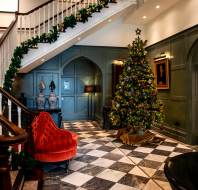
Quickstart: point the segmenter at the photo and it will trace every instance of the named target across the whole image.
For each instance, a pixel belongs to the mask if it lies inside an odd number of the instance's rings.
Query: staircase
[[[29,142],[30,144],[30,138],[27,138],[30,133],[30,125],[33,119],[37,113],[29,111],[27,108],[16,99],[0,87],[0,186],[2,190],[18,190],[22,188],[24,181],[24,176],[23,169],[19,169],[15,168],[17,170],[10,173],[11,167],[11,156],[10,152],[14,146],[16,155],[21,152],[21,145],[25,143],[24,148],[25,150]]]
[[[107,9],[106,6],[99,12],[92,13],[91,17],[88,18],[88,22],[77,22],[77,25],[73,28],[67,28],[65,32],[60,31],[61,23],[65,22],[64,21],[65,17],[69,17],[70,15],[74,15],[76,19],[78,19],[80,10],[85,9],[90,10],[88,8],[100,5],[103,0],[51,0],[32,10],[27,13],[16,13],[15,18],[7,30],[4,34],[0,39],[0,86],[3,86],[5,75],[9,68],[14,51],[16,47],[21,45],[21,43],[26,42],[31,39],[40,36],[44,33],[49,34],[53,26],[58,26],[58,33],[60,30],[59,38],[53,43],[39,43],[34,47],[30,48],[28,54],[24,54],[19,66],[15,68],[16,72],[26,73],[30,71],[61,52],[77,43],[80,40],[87,36],[94,31],[106,25],[110,19],[114,19],[114,20],[123,14],[128,10],[133,10],[143,4],[145,0],[117,0],[117,3],[109,3]],[[13,73],[10,79],[10,84],[15,76]],[[112,0],[110,0],[110,2],[115,2]]]

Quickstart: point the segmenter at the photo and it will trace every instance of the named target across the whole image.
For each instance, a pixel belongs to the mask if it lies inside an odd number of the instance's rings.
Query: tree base
[[[118,131],[116,137],[120,139],[124,144],[133,145],[141,145],[151,143],[158,143],[162,141],[163,140],[165,139],[157,137],[156,137],[154,133],[153,133],[148,130],[145,131],[144,134],[141,135],[136,133],[132,134],[129,134],[129,130],[128,132],[127,128],[123,128],[125,129],[118,129]]]

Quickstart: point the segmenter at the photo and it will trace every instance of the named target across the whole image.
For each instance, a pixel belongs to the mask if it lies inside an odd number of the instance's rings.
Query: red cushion
[[[50,114],[46,112],[42,112],[33,120],[32,125],[32,131],[34,143],[34,155],[35,159],[42,161],[51,162],[61,161],[65,160],[70,159],[75,156],[77,147],[77,135],[74,133],[67,130],[57,128]]]

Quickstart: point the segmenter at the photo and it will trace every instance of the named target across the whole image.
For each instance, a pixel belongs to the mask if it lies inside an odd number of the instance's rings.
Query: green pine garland
[[[83,8],[77,12],[76,18],[74,15],[70,15],[69,17],[65,17],[63,23],[56,25],[58,26],[53,26],[49,33],[44,33],[39,36],[33,37],[23,42],[18,46],[15,49],[13,55],[11,59],[11,62],[8,69],[5,74],[3,87],[6,91],[11,92],[12,88],[12,85],[20,67],[21,67],[21,58],[22,60],[24,54],[27,54],[30,48],[37,48],[39,42],[40,43],[52,43],[56,41],[58,39],[60,32],[65,32],[69,27],[74,28],[77,23],[78,22],[82,22],[84,23],[88,21],[88,17],[91,17],[92,13],[96,12],[100,12],[100,11],[103,7],[107,7],[108,3],[109,3],[108,0],[100,0],[100,3],[91,5],[87,8]]]
[[[152,70],[149,64],[146,59],[146,53],[144,47],[146,42],[142,41],[139,36],[141,32],[138,28],[136,31],[137,36],[130,46],[128,46],[130,56],[124,65],[123,72],[120,76],[118,86],[117,84],[115,96],[113,100],[111,113],[109,114],[112,124],[115,126],[127,127],[131,128],[130,132],[138,132],[139,129],[144,130],[151,128],[154,124],[163,122],[164,115],[162,110],[157,99],[157,92],[156,88],[154,84],[154,78]]]

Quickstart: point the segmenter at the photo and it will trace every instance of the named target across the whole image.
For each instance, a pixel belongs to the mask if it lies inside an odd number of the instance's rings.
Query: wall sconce
[[[122,60],[113,60],[112,64],[119,65],[123,65],[124,63],[124,61]]]
[[[170,55],[170,52],[161,52],[159,56],[153,59],[156,61],[156,60],[167,59],[173,59],[174,57]]]
[[[85,85],[84,90],[85,93],[94,93],[95,91],[95,85]]]

